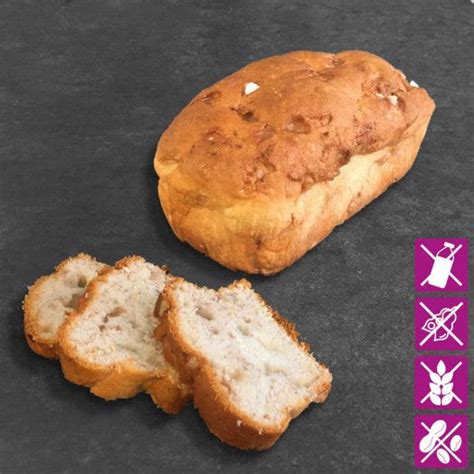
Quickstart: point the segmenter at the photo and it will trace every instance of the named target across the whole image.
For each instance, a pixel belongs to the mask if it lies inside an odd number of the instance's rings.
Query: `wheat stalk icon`
[[[453,379],[454,374],[462,364],[462,362],[458,362],[448,373],[446,370],[446,364],[441,360],[437,363],[436,371],[434,371],[423,362],[421,362],[421,366],[428,372],[430,378],[430,382],[429,386],[430,390],[420,402],[423,403],[429,399],[435,406],[448,406],[454,398],[458,403],[462,403],[462,401],[456,394],[453,389],[454,386]]]

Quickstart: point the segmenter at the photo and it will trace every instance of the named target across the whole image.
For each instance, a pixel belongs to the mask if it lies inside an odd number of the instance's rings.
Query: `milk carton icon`
[[[433,286],[444,289],[450,276],[452,267],[454,263],[454,251],[455,245],[449,242],[444,242],[443,246],[436,254],[430,274],[428,278],[428,283]]]
[[[415,274],[416,284],[418,291],[424,291],[425,286],[438,289],[437,291],[443,290],[448,291],[460,291],[467,290],[467,239],[417,239],[415,246]],[[460,270],[461,266],[466,276],[464,283],[452,272]],[[460,261],[456,260],[459,256]]]

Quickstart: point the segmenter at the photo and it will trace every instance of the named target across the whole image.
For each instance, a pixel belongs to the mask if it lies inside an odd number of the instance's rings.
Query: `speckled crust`
[[[165,215],[177,237],[227,267],[252,273],[273,274],[290,265],[329,234],[332,230],[374,199],[409,170],[415,159],[434,108],[434,103],[424,89],[410,86],[403,74],[381,58],[366,52],[350,51],[333,54],[300,51],[261,60],[249,65],[201,92],[180,113],[161,137],[155,157],[155,168],[160,178],[158,192]],[[244,93],[245,83],[257,83],[261,88],[248,95]]]
[[[81,253],[61,262],[57,265],[53,273],[49,275],[40,277],[30,288],[24,299],[22,306],[24,313],[24,332],[26,340],[30,348],[36,353],[47,358],[58,359],[57,337],[44,338],[38,326],[38,310],[36,302],[40,295],[45,284],[52,278],[60,278],[60,274],[70,261],[78,258],[96,261],[95,258],[87,254]]]
[[[221,441],[241,449],[262,450],[270,448],[286,430],[291,420],[296,417],[312,402],[323,403],[331,390],[332,376],[328,369],[314,388],[313,398],[309,400],[304,400],[288,414],[281,424],[270,427],[260,424],[244,413],[228,398],[212,367],[201,354],[194,349],[181,334],[177,321],[176,304],[173,294],[174,285],[183,279],[176,278],[166,286],[157,303],[155,312],[160,321],[154,334],[163,346],[165,357],[178,371],[182,380],[190,386],[193,394],[194,404],[211,432],[217,436]],[[282,326],[289,335],[304,351],[309,352],[311,348],[307,344],[300,342],[294,326],[261,300],[271,312],[276,321]],[[244,279],[233,283],[236,286],[251,287],[250,283]]]
[[[125,258],[116,263],[114,267],[105,271],[91,282],[87,288],[87,292],[80,301],[77,309],[60,328],[59,337],[59,356],[61,365],[65,378],[71,382],[89,387],[91,392],[97,396],[109,400],[121,398],[130,398],[143,391],[149,393],[152,398],[164,411],[174,414],[179,412],[189,397],[188,389],[180,380],[177,372],[171,367],[167,370],[148,371],[126,362],[113,365],[103,365],[92,363],[81,356],[70,342],[68,334],[75,322],[93,301],[102,283],[106,282],[111,272],[124,267],[135,260],[142,260],[141,257],[134,256]]]

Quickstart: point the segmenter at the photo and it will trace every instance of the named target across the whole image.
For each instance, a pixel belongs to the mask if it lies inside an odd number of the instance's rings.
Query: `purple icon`
[[[415,419],[414,436],[415,434],[415,467],[420,468],[431,469],[435,468],[450,469],[464,469],[468,467],[469,463],[468,434],[468,417],[464,415],[417,415]]]
[[[468,302],[467,298],[431,298],[421,297],[415,299],[415,342],[416,350],[439,350],[462,351],[467,350],[469,338],[468,331]]]
[[[415,407],[418,409],[468,409],[468,398],[469,389],[468,384],[468,358],[457,356],[420,356],[415,359]]]
[[[455,292],[460,291],[464,292],[468,290],[468,238],[419,238],[415,240],[415,287],[417,292],[434,291],[448,291]]]

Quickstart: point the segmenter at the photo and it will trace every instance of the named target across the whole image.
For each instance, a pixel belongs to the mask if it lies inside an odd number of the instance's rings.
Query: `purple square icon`
[[[436,350],[463,351],[467,350],[469,341],[468,324],[468,299],[459,297],[451,298],[436,298],[420,297],[415,299],[415,306],[414,310],[415,318],[415,346],[417,351],[426,350]]]
[[[414,257],[415,267],[415,289],[419,292],[433,291],[464,292],[468,290],[468,238],[419,238],[415,240],[415,253]]]
[[[469,395],[468,378],[468,358],[459,356],[418,356],[415,360],[415,365],[414,369],[415,373],[414,385],[415,397],[415,407],[418,409],[432,409],[436,410],[445,409],[467,409],[469,404],[468,393]]]
[[[425,469],[464,469],[468,468],[469,464],[468,429],[468,417],[465,415],[443,415],[418,415],[415,417],[414,438],[415,467]]]

